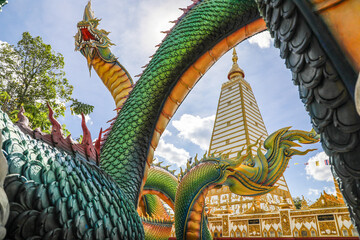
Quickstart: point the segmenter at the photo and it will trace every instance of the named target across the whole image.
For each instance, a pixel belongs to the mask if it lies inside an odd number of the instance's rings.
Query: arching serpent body
[[[112,53],[109,47],[112,45],[108,37],[106,31],[97,29],[98,23],[91,8],[90,1],[85,8],[83,20],[78,23],[78,32],[75,37],[75,42],[76,50],[80,51],[86,59],[88,64],[89,70],[93,67],[99,77],[112,95],[116,104],[118,111],[121,109],[129,94],[133,87],[133,82],[127,70],[120,64]],[[142,218],[142,222],[144,227],[146,239],[168,239],[172,228],[172,220],[165,209],[160,198],[174,210],[175,195],[178,182],[175,176],[171,173],[159,167],[152,166],[149,170],[144,190],[140,199],[140,205],[138,208],[138,212]]]
[[[265,25],[259,14],[258,8],[262,14],[288,68],[292,71],[295,84],[299,86],[300,96],[311,116],[315,128],[321,135],[323,146],[330,158],[333,172],[341,183],[341,189],[350,208],[350,214],[359,230],[360,193],[357,187],[359,172],[358,158],[360,150],[359,137],[360,122],[351,96],[359,65],[354,61],[350,63],[333,39],[331,23],[328,29],[320,17],[301,1],[295,0],[282,1],[218,0],[194,1],[166,37],[126,101],[102,150],[101,157],[101,169],[79,160],[75,156],[60,154],[52,157],[52,161],[46,160],[46,150],[53,149],[49,146],[45,146],[40,158],[26,153],[30,143],[24,143],[25,137],[3,130],[3,135],[7,135],[9,139],[20,139],[17,143],[9,141],[9,147],[6,151],[8,163],[23,167],[10,173],[18,174],[22,177],[8,176],[8,181],[16,185],[5,185],[7,193],[12,204],[11,211],[11,226],[20,229],[26,225],[28,231],[11,231],[9,237],[14,238],[24,233],[33,233],[33,236],[52,236],[64,239],[103,236],[117,236],[121,239],[140,239],[144,237],[143,230],[135,210],[146,179],[146,174],[159,139],[168,122],[184,98],[195,84],[213,63],[232,47],[248,37],[265,29]],[[96,209],[97,216],[89,214],[94,210],[87,211],[91,201],[96,207],[110,202],[118,216],[111,216],[108,212]],[[71,213],[72,205],[62,198],[74,195],[78,211]],[[50,223],[49,219],[55,220],[54,224],[33,226],[29,219]],[[84,182],[95,179],[102,184],[89,188]],[[75,181],[70,185],[77,187],[69,190],[66,183],[77,176],[84,181]],[[43,205],[33,205],[38,196],[48,199]],[[114,190],[114,195],[108,198],[103,197],[106,188]],[[17,160],[9,156],[17,156],[27,164],[20,166]],[[1,121],[10,129],[11,125],[4,116]],[[18,201],[11,197],[17,195],[21,187],[21,197]],[[126,201],[125,208],[117,203]],[[96,192],[96,186],[100,186],[102,191]],[[84,197],[78,196],[80,192],[85,192]],[[36,182],[32,184],[25,184],[30,180]],[[28,146],[24,148],[17,148],[22,145]],[[116,197],[119,201],[110,201]]]

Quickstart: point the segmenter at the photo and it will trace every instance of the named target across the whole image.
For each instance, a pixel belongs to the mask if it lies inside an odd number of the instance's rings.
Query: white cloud
[[[308,193],[308,195],[312,195],[319,196],[320,194],[320,190],[318,189],[309,188]]]
[[[162,135],[162,137],[168,136],[172,136],[172,133],[168,130],[166,128]]]
[[[174,25],[168,22],[178,18],[183,13],[179,9],[174,7],[174,2],[170,1],[166,1],[154,8],[150,12],[149,10],[155,3],[155,1],[143,1],[139,3],[140,18],[140,22],[138,30],[140,34],[139,35],[141,44],[145,47],[146,46],[153,47],[149,51],[150,55],[154,50],[154,46],[159,43],[166,35],[160,31],[165,31],[169,30]],[[183,6],[181,3],[179,6]],[[151,44],[150,46],[149,41]]]
[[[115,8],[110,10],[106,9],[108,18],[103,17],[103,24],[99,27],[112,32],[109,36],[117,46],[112,48],[114,52],[126,65],[131,67],[132,66],[127,64],[135,64],[136,66],[133,71],[134,76],[142,71],[140,67],[148,63],[148,57],[156,51],[155,45],[159,44],[166,34],[160,32],[170,30],[175,24],[168,22],[175,20],[182,15],[183,12],[179,10],[179,7],[185,7],[190,4],[188,0],[173,0],[162,2],[161,4],[156,0],[148,0],[135,3],[121,3],[118,9]],[[96,9],[94,5],[95,14],[101,15],[101,9]],[[107,6],[106,4],[101,2],[101,6]],[[129,71],[132,72],[130,67]],[[114,3],[108,3],[112,5]]]
[[[269,48],[272,41],[273,41],[269,32],[270,31],[265,31],[263,32],[258,34],[250,38],[249,39],[249,43],[252,44],[256,44],[261,48]]]
[[[305,168],[307,176],[310,178],[314,178],[315,180],[322,181],[329,181],[327,182],[333,181],[333,177],[330,169],[330,165],[325,165],[324,159],[325,160],[330,158],[324,153],[326,152],[321,152],[309,159],[308,164]],[[318,162],[319,166],[316,166],[316,162]]]
[[[85,115],[85,120],[86,124],[91,125],[93,125],[93,121],[92,121],[90,116],[89,115]],[[81,115],[76,115],[76,117],[80,118],[81,119],[82,119]]]
[[[180,117],[180,120],[174,120],[171,124],[180,132],[178,136],[184,139],[189,140],[193,143],[201,147],[201,149],[206,150],[209,148],[209,144],[214,122],[215,115],[210,116],[203,118],[199,116],[194,116],[189,114],[185,114]]]
[[[327,186],[322,189],[323,190],[311,188],[308,189],[308,194],[309,196],[313,195],[315,197],[320,197],[320,194],[324,191],[328,194],[336,195],[336,192],[335,187],[327,187]]]
[[[175,147],[173,144],[167,143],[164,140],[160,139],[158,146],[155,152],[155,156],[161,157],[165,159],[166,161],[172,163],[170,164],[175,164],[179,167],[185,165],[190,156],[189,152],[188,152],[184,149]]]

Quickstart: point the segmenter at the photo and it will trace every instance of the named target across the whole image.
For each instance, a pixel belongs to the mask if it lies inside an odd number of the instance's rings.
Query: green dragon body
[[[149,170],[146,182],[143,189],[138,209],[138,213],[142,216],[142,220],[145,232],[145,239],[155,239],[153,240],[168,239],[172,230],[173,222],[167,210],[166,210],[162,201],[166,203],[174,211],[175,197],[178,185],[178,179],[171,173],[168,170],[158,166],[153,165]]]
[[[186,9],[162,43],[123,105],[101,150],[99,166],[86,160],[81,154],[57,149],[55,140],[51,146],[21,133],[3,113],[0,120],[3,139],[3,149],[9,166],[4,188],[10,201],[10,215],[7,225],[9,239],[39,238],[54,239],[106,239],[144,239],[144,228],[136,211],[159,138],[178,107],[193,86],[216,60],[241,41],[265,29],[263,17],[287,66],[292,71],[295,84],[299,85],[300,96],[310,113],[314,126],[321,136],[324,149],[331,157],[333,171],[341,182],[342,190],[350,208],[350,213],[358,230],[360,221],[360,195],[357,187],[358,169],[357,156],[360,151],[359,136],[360,122],[351,97],[355,69],[344,57],[320,18],[309,9],[309,5],[297,0],[280,1],[248,0],[206,0],[196,1]],[[275,172],[280,171],[286,166],[280,161],[268,162],[268,169],[259,171],[255,168],[265,162],[263,156],[253,159],[247,155],[243,167],[239,161],[231,170],[228,178],[215,178],[220,173],[210,167],[218,164],[216,159],[203,163],[189,172],[182,181],[183,186],[192,178],[192,171],[211,171],[211,178],[196,182],[196,186],[207,188],[211,179],[218,181],[216,185],[227,184],[231,187],[239,184],[242,193],[246,187],[256,186],[270,188],[277,179]],[[192,232],[206,238],[211,238],[203,223],[200,227],[185,223],[195,218],[202,223],[206,221],[201,202],[196,196],[192,196],[195,205],[185,204],[189,199],[179,200],[176,196],[175,203],[183,213],[193,209],[195,217],[175,213],[183,223],[176,230],[180,237]],[[110,71],[112,66],[126,74],[125,97],[130,90],[131,78],[123,68],[109,57],[112,65],[106,65]],[[104,53],[111,56],[106,50],[94,52],[90,46],[88,54],[85,49],[82,54],[101,58]],[[197,194],[198,189],[190,189],[180,186],[176,194]],[[233,161],[225,159],[219,166],[235,165]],[[91,59],[90,64],[101,71],[102,65],[98,65]],[[264,158],[268,160],[273,151],[269,151]],[[110,90],[114,92],[115,86],[110,85]],[[249,179],[249,185],[245,185],[245,179]],[[284,141],[291,146],[292,141]]]
[[[112,178],[94,163],[87,161],[80,153],[69,154],[47,144],[40,140],[36,140],[20,131],[9,119],[6,114],[0,113],[3,144],[3,149],[9,165],[8,172],[4,185],[10,204],[10,215],[7,225],[9,239],[25,239],[37,237],[48,239],[103,239],[107,238],[116,239],[140,239],[144,238],[142,223],[133,203],[126,198],[123,192]]]
[[[107,36],[109,34],[104,30],[98,30],[97,27],[100,20],[94,17],[90,1],[85,8],[83,19],[77,24],[78,32],[75,36],[75,50],[80,51],[87,61],[89,70],[93,67],[112,95],[116,104],[117,109],[120,110],[133,86],[133,82],[128,72],[116,59],[109,48],[112,44]],[[172,227],[172,221],[168,215],[160,199],[161,199],[174,210],[175,195],[178,183],[177,178],[165,169],[153,165],[149,170],[140,201],[138,211],[140,215],[144,226],[146,239],[167,239],[170,234]]]
[[[164,207],[163,203],[160,200],[156,195],[147,194],[147,195],[143,197],[143,201],[145,206],[145,210],[148,216],[149,217],[142,217],[142,221],[144,229],[145,235],[146,240],[158,240],[164,239],[164,240],[168,239],[171,233],[172,228],[173,224],[173,219],[170,218],[168,211]]]

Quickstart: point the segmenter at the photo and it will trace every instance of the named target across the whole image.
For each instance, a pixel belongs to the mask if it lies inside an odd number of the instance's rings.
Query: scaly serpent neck
[[[209,239],[209,231],[207,227],[207,221],[205,215],[205,198],[208,191],[220,182],[217,181],[221,178],[220,170],[215,167],[215,163],[211,162],[206,162],[200,164],[187,173],[181,181],[176,194],[175,207],[175,227],[177,239]]]
[[[132,80],[127,72],[117,61],[113,62],[107,62],[100,58],[101,57],[95,56],[91,63],[94,69],[97,73],[104,84],[108,89],[112,95],[114,99],[117,108],[121,107],[124,103],[128,94],[132,89]]]
[[[149,170],[146,182],[143,188],[143,195],[148,194],[154,194],[161,198],[165,202],[174,210],[174,205],[177,187],[178,187],[178,179],[168,171],[160,167],[152,166]]]

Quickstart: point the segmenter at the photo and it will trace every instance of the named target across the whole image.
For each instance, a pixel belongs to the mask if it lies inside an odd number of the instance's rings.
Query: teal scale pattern
[[[177,178],[168,171],[160,167],[154,166],[153,166],[149,169],[148,176],[146,182],[144,186],[144,190],[155,190],[163,194],[169,198],[173,203],[175,202],[175,198],[178,185],[178,181]]]
[[[187,231],[188,216],[189,216],[194,203],[199,200],[199,195],[203,193],[204,190],[214,187],[214,185],[221,184],[219,181],[223,176],[223,171],[217,167],[218,163],[215,161],[206,161],[208,162],[201,163],[193,168],[181,179],[177,192],[180,193],[176,195],[175,206],[175,227],[177,239],[186,239],[186,237],[183,233]],[[207,237],[210,236],[209,230],[207,227],[207,221],[205,215],[206,214],[202,214],[202,225],[200,229],[203,237]],[[201,238],[204,239],[209,239],[211,238]]]
[[[113,179],[96,165],[88,162],[81,155],[72,156],[41,141],[35,140],[24,134],[11,122],[6,114],[0,111],[0,128],[2,132],[3,144],[2,148],[9,165],[9,172],[6,178],[4,187],[10,202],[10,216],[7,225],[9,239],[144,239],[144,234],[142,224],[133,204],[125,198],[124,194]]]

